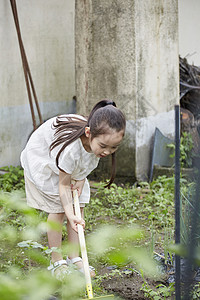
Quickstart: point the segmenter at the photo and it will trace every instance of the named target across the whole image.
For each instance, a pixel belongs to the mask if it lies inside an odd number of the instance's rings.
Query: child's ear
[[[88,139],[90,135],[90,127],[85,127],[85,134]]]

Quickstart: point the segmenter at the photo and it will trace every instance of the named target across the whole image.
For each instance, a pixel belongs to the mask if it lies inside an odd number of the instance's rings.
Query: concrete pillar
[[[173,137],[174,133],[174,104],[178,103],[179,72],[178,63],[178,9],[177,0],[100,0],[76,0],[76,16],[75,21],[76,27],[76,89],[78,112],[86,115],[93,105],[102,98],[112,98],[124,112],[127,119],[127,128],[125,140],[118,153],[118,177],[130,177],[134,180],[147,180],[151,159],[152,142],[155,129],[157,126],[166,136]],[[102,162],[102,166],[107,165]]]
[[[154,132],[156,126],[160,129],[162,133],[171,138],[174,136],[174,105],[179,102],[179,71],[178,48],[178,7],[177,0],[163,1],[156,0],[140,1],[135,1],[135,14],[136,50],[135,64],[137,72],[136,87],[137,90],[136,97],[137,108],[136,119],[137,128],[136,133],[136,175],[139,180],[143,180],[148,178],[149,167],[151,162],[151,150]]]

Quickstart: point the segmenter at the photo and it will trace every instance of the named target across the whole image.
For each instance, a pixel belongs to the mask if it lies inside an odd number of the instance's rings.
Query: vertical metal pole
[[[180,243],[180,109],[179,105],[175,105],[175,243],[178,244]],[[176,300],[180,300],[181,299],[181,295],[180,280],[181,279],[180,272],[180,256],[176,255],[175,258],[175,290]]]

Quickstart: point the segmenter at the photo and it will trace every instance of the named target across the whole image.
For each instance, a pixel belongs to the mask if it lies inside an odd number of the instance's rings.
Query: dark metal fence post
[[[180,109],[179,105],[175,105],[175,243],[178,244],[180,243]],[[181,298],[180,277],[180,256],[176,255],[175,258],[175,290],[176,300],[180,300]]]

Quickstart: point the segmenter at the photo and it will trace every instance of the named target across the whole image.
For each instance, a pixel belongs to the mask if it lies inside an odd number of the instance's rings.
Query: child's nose
[[[111,152],[109,149],[105,149],[104,151],[104,155],[108,155],[112,153]]]

